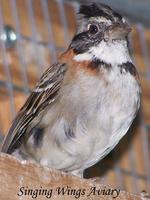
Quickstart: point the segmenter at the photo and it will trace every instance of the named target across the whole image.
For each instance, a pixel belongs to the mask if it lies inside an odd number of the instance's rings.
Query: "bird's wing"
[[[19,112],[14,121],[3,143],[1,151],[7,153],[11,153],[22,144],[22,141],[30,137],[29,132],[31,132],[26,130],[34,127],[40,122],[41,118],[46,110],[47,110],[47,108],[53,104],[57,98],[59,89],[60,89],[63,78],[67,68],[66,64],[62,64],[58,63],[54,65],[53,65],[47,69],[40,79],[38,83],[33,91],[28,98],[24,105]]]

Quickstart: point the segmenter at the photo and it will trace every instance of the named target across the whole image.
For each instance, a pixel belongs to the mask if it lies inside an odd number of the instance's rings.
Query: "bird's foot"
[[[99,183],[99,184],[105,181],[104,180],[104,179],[100,177],[92,177],[94,178],[90,178],[89,180],[95,183]]]
[[[143,190],[140,195],[141,199],[142,200],[150,200],[150,194],[144,190]]]

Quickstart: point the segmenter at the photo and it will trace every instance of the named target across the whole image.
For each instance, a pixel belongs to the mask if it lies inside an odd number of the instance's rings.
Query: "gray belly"
[[[124,77],[128,80],[123,80],[123,76],[105,88],[99,82],[99,87],[95,91],[88,89],[79,100],[79,101],[72,95],[63,101],[53,110],[45,116],[48,119],[53,119],[53,123],[48,126],[41,146],[37,148],[35,154],[35,149],[31,149],[30,153],[34,152],[34,158],[43,165],[66,171],[70,171],[87,168],[103,158],[107,154],[111,151],[128,130],[132,122],[139,107],[139,87],[136,81],[130,77]],[[64,114],[59,117],[54,118],[55,114],[61,111]],[[88,92],[92,91],[93,98]],[[86,96],[90,97],[85,99]]]
[[[48,165],[48,166],[67,171],[70,171],[78,169],[84,169],[92,165],[100,160],[110,152],[124,135],[128,130],[135,116],[135,114],[138,108],[138,103],[130,101],[131,104],[129,105],[118,106],[118,103],[111,103],[112,110],[108,107],[101,109],[97,110],[93,115],[88,118],[84,116],[78,119],[75,126],[70,125],[70,129],[72,129],[73,134],[71,135],[64,131],[64,127],[69,125],[63,118],[55,125],[53,134],[46,134],[44,144],[37,154],[42,165]],[[45,152],[39,156],[41,152]],[[113,108],[114,105],[118,108]],[[105,109],[105,112],[102,110]]]

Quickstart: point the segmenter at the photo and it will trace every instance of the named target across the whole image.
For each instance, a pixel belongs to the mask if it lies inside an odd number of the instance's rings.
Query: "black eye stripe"
[[[84,32],[80,33],[74,36],[75,37],[71,40],[74,41],[76,41],[84,39],[83,38],[88,36],[87,33],[88,32]]]

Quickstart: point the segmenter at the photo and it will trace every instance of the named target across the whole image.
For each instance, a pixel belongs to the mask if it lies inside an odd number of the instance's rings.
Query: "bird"
[[[131,56],[129,48],[129,36],[131,28],[126,19],[117,12],[108,6],[100,3],[91,3],[81,5],[77,14],[77,29],[66,51],[59,56],[57,62],[51,65],[43,74],[13,121],[0,151],[16,157],[21,160],[29,160],[38,163],[42,166],[46,166],[52,168],[83,178],[84,170],[101,160],[118,144],[122,137],[126,134],[138,112],[140,106],[141,92],[140,82],[138,73]]]

